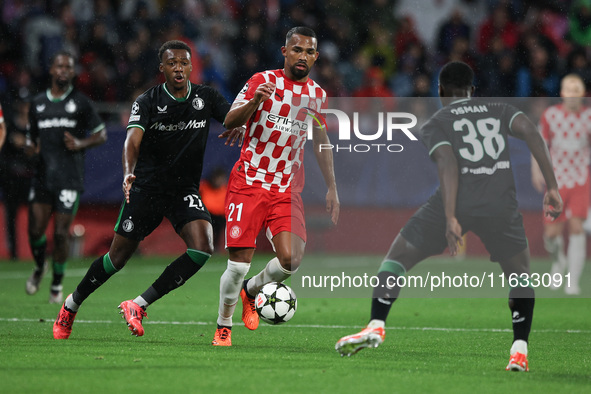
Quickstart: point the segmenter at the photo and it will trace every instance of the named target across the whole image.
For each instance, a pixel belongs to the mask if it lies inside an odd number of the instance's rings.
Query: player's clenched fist
[[[262,102],[266,101],[273,93],[275,89],[275,84],[271,82],[260,84],[257,88],[254,95],[254,99],[260,104]]]

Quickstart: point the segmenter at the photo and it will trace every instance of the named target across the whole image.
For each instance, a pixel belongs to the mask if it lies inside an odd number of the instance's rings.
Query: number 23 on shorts
[[[194,208],[202,211],[204,210],[204,206],[201,200],[198,195],[194,194],[190,194],[190,195],[185,196],[183,200],[189,202],[189,206],[190,208]]]

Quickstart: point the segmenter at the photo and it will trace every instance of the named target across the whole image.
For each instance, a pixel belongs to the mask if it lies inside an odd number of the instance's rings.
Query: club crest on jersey
[[[130,219],[126,219],[122,224],[122,228],[124,231],[129,233],[130,232],[134,229],[134,224],[132,220]]]
[[[68,101],[65,106],[65,110],[69,113],[73,113],[75,112],[77,108],[76,104],[73,99],[72,99]]]
[[[131,113],[132,114],[134,115],[138,113],[139,111],[139,104],[136,102],[134,102],[132,106]]]
[[[239,238],[242,234],[242,230],[239,226],[235,225],[230,229],[230,237],[235,239]]]
[[[200,110],[204,108],[204,100],[198,97],[195,97],[192,102],[193,107],[197,110]]]

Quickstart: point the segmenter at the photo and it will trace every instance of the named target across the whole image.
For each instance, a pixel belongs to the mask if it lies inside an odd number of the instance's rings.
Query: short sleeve
[[[318,87],[317,90],[317,94],[315,99],[318,103],[318,107],[317,111],[320,112],[324,111],[327,107],[327,96],[326,92],[322,89]]]
[[[519,114],[523,114],[523,111],[522,111],[514,106],[509,104],[504,105],[506,106],[505,110],[503,114],[502,124],[507,124],[508,126],[509,135],[513,135],[512,124],[515,119]]]
[[[443,129],[439,126],[435,119],[431,119],[421,127],[420,132],[421,142],[427,147],[429,156],[439,147],[443,145],[452,145],[448,137],[445,133]]]
[[[230,108],[230,105],[224,96],[219,92],[215,89],[211,88],[211,93],[212,117],[219,122],[223,124],[226,116]]]
[[[145,132],[147,130],[149,119],[149,110],[148,106],[143,98],[143,95],[136,99],[132,105],[131,110],[130,117],[128,122],[127,129],[132,127],[136,127],[141,129]]]
[[[86,123],[86,128],[91,135],[105,128],[105,125],[98,112],[94,104],[90,99],[85,99],[85,105],[88,109],[83,113]]]
[[[248,101],[253,98],[255,93],[258,86],[266,82],[265,78],[261,73],[257,73],[250,78],[240,91],[234,101],[234,103]]]

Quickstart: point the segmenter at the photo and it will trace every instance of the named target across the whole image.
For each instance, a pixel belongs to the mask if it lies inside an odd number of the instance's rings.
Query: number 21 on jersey
[[[241,221],[242,211],[243,207],[243,203],[236,204],[232,203],[230,203],[228,207],[229,211],[230,211],[228,215],[227,222],[237,221],[237,222]],[[235,216],[233,215],[236,214]]]

